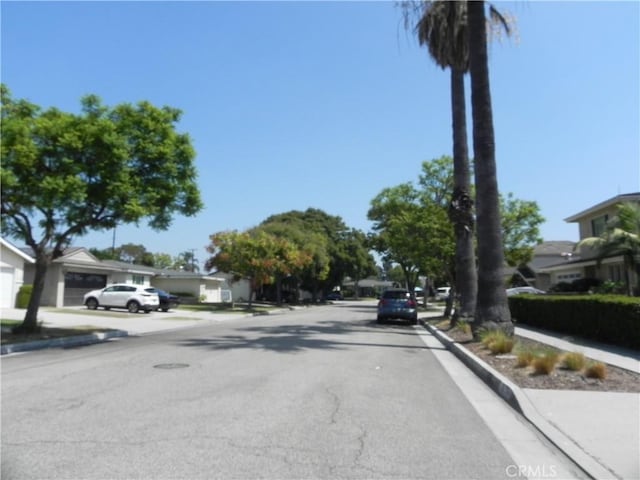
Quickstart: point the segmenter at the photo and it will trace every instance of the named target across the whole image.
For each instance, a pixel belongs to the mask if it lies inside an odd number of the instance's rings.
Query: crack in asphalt
[[[326,390],[327,394],[331,397],[333,405],[333,409],[330,416],[330,425],[337,425],[337,417],[339,412],[341,408],[341,402],[340,398],[336,393],[332,391],[330,387],[327,387]]]

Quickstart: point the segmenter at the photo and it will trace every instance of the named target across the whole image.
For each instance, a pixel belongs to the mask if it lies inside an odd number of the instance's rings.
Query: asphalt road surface
[[[378,326],[372,305],[345,303],[284,314],[246,318],[168,333],[129,338],[75,349],[55,349],[5,356],[2,361],[2,479],[10,479],[374,479],[482,479],[525,478],[520,466],[537,461],[535,470],[540,478],[562,478],[563,460],[512,413],[498,397],[484,391],[485,401],[469,400],[437,357],[446,354],[438,344],[423,340],[425,333],[421,328],[393,324]],[[477,412],[489,403],[489,413],[508,430],[504,438]],[[513,440],[520,428],[529,441]]]

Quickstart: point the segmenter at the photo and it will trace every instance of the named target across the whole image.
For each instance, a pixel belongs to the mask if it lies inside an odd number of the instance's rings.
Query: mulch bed
[[[438,328],[455,341],[521,388],[594,391],[611,392],[627,392],[640,393],[640,374],[610,365],[606,365],[606,377],[602,380],[586,377],[582,371],[574,371],[562,368],[559,363],[549,375],[534,373],[531,367],[517,367],[515,353],[518,348],[549,349],[549,346],[524,337],[516,336],[516,346],[511,354],[503,355],[493,355],[482,343],[474,341],[471,335],[465,333],[459,329],[452,329],[439,323]]]

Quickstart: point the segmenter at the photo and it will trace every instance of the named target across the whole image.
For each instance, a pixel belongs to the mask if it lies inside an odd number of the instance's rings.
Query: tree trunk
[[[249,293],[248,306],[248,310],[252,310],[252,301],[254,293],[256,290],[255,282],[254,277],[250,277],[249,280]]]
[[[470,195],[470,172],[468,154],[465,99],[464,72],[452,66],[451,71],[452,119],[453,141],[453,161],[454,189],[449,208],[449,216],[454,226],[456,244],[455,263],[455,289],[459,303],[452,318],[452,324],[457,323],[458,319],[468,322],[472,322],[476,305],[477,295],[477,277],[474,244],[474,229],[473,202]]]
[[[278,275],[276,279],[276,303],[278,306],[282,305],[282,278]]]
[[[514,333],[503,278],[504,262],[495,156],[495,149],[487,52],[487,38],[484,0],[468,2],[470,72],[473,127],[473,143],[474,147],[478,252],[478,292],[473,329],[475,335],[481,329],[499,329],[510,335]]]
[[[15,333],[32,333],[41,330],[37,318],[41,300],[44,289],[46,274],[51,260],[45,255],[36,255],[35,270],[32,293],[28,305],[24,320],[22,324],[13,329]]]

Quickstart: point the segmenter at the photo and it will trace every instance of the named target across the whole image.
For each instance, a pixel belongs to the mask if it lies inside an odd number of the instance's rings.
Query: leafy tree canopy
[[[23,240],[34,252],[36,259],[36,275],[33,292],[23,326],[27,331],[37,328],[36,316],[47,268],[51,261],[60,256],[73,239],[90,231],[110,229],[119,224],[136,223],[147,218],[150,227],[157,230],[168,229],[174,214],[194,215],[203,207],[196,181],[195,154],[189,136],[175,131],[182,112],[172,107],[156,107],[146,101],[107,108],[95,94],[82,97],[80,114],[63,112],[56,108],[43,109],[25,100],[13,99],[7,86],[0,85],[2,140],[0,154],[2,230],[8,235]]]
[[[408,284],[421,273],[434,277],[440,277],[453,284],[455,247],[452,226],[447,214],[448,201],[453,190],[453,160],[448,155],[433,160],[424,162],[416,183],[407,183],[385,189],[372,200],[368,216],[374,223],[371,241],[377,251],[383,256],[383,260],[399,264],[405,272]],[[541,241],[539,234],[539,225],[544,222],[536,202],[519,200],[510,193],[505,197],[500,197],[505,257],[513,266],[528,262],[533,254],[533,246]]]
[[[291,241],[283,237],[279,237],[259,228],[244,232],[233,231],[221,232],[211,235],[211,242],[207,249],[212,255],[205,264],[206,270],[217,270],[232,273],[238,278],[246,277],[250,279],[253,290],[265,284],[272,283],[279,277],[289,275],[293,272],[304,268],[312,260],[307,251],[301,250]]]
[[[353,243],[356,235],[353,230],[348,228],[341,217],[330,215],[319,209],[310,208],[305,211],[292,211],[271,216],[260,225],[275,223],[291,224],[306,232],[312,232],[321,236],[323,240],[317,239],[316,260],[319,262],[314,265],[314,271],[307,271],[308,275],[303,277],[303,286],[313,292],[315,297],[318,290],[329,291],[336,285],[340,285],[345,277],[349,276],[357,270],[364,271],[368,269],[361,264],[362,256],[352,257],[348,249],[353,247]],[[326,275],[318,275],[325,270],[324,263],[327,258],[329,267]],[[368,250],[368,245],[361,245],[362,250]],[[365,235],[361,231],[362,235],[356,238],[363,240]],[[324,247],[326,254],[319,255]],[[365,262],[375,262],[372,257]]]

